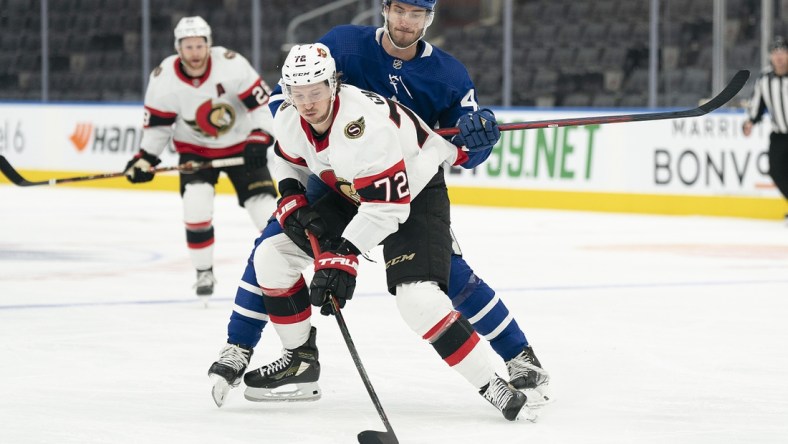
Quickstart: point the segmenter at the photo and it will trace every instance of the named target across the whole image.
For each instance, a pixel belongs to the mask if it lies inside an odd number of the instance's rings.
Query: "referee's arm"
[[[766,105],[763,96],[762,88],[768,87],[768,72],[760,76],[756,81],[752,97],[749,103],[748,110],[748,119],[743,124],[742,130],[744,135],[748,137],[751,134],[753,126],[760,121],[763,115],[766,111]]]

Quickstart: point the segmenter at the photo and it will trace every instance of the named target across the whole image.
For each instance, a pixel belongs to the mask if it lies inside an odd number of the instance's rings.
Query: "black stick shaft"
[[[357,350],[351,336],[337,300],[333,295],[329,295],[333,310],[342,335],[349,351],[356,368],[373,403],[389,435],[394,438],[394,442],[397,442],[395,434],[379,399],[363,365]],[[307,232],[315,259],[320,255],[320,246],[316,237],[312,233]]]
[[[498,125],[500,131],[507,131],[525,129],[548,128],[602,124],[649,121],[695,117],[704,115],[720,107],[732,99],[742,89],[750,75],[749,70],[739,70],[732,79],[720,93],[709,101],[699,107],[685,110],[650,113],[631,114],[574,118],[525,122],[507,123],[502,123]],[[447,136],[459,134],[459,128],[443,128],[435,131],[440,135]]]
[[[54,185],[73,182],[78,182],[119,177],[125,176],[125,172],[104,173],[64,178],[56,178],[40,181],[28,181],[16,171],[4,156],[0,156],[0,171],[15,185],[23,187],[45,185]],[[209,162],[199,163],[187,162],[187,163],[175,166],[156,168],[152,170],[155,173],[173,171],[194,171],[212,168],[216,168],[234,166],[243,164],[243,157],[218,159]]]

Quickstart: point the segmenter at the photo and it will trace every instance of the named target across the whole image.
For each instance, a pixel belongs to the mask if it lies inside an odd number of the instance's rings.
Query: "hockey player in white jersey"
[[[454,309],[445,294],[448,284],[451,249],[449,202],[442,166],[450,166],[463,158],[460,149],[435,133],[409,109],[379,95],[348,85],[338,85],[334,61],[326,45],[318,44],[293,46],[284,63],[281,76],[286,97],[274,120],[274,131],[278,138],[273,170],[282,196],[275,215],[284,231],[263,240],[253,258],[258,282],[270,318],[286,350],[292,351],[289,362],[295,376],[319,374],[311,321],[311,303],[327,315],[333,312],[327,294],[336,297],[341,308],[353,296],[359,255],[382,243],[389,291],[396,297],[397,307],[405,323],[433,346],[443,360],[472,385],[510,421],[523,412],[532,419],[525,396],[497,375],[492,362],[467,319]],[[277,388],[278,374],[266,374],[267,366],[246,374],[247,393],[260,400],[266,392]],[[304,193],[309,174],[316,174],[334,190],[310,206]],[[319,237],[322,253],[313,260],[305,229]],[[301,271],[312,264],[316,272],[308,288]]]
[[[212,47],[211,28],[200,16],[181,18],[174,30],[176,55],[169,56],[151,73],[144,104],[145,116],[141,149],[126,165],[126,176],[131,183],[152,181],[154,175],[151,169],[160,162],[159,157],[171,141],[179,155],[179,163],[199,162],[244,155],[245,165],[180,173],[180,181],[186,237],[191,261],[197,272],[197,280],[194,286],[197,296],[211,296],[216,281],[213,274],[213,248],[214,242],[213,209],[214,188],[221,170],[229,176],[238,197],[238,203],[248,211],[256,228],[262,231],[275,206],[276,191],[268,169],[265,154],[274,141],[271,135],[272,116],[267,106],[269,89],[247,60],[239,54],[221,47]]]

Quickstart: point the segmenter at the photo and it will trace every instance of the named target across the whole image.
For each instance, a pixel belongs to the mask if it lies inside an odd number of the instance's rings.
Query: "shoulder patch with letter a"
[[[364,118],[362,115],[358,120],[352,121],[347,124],[344,129],[344,133],[347,138],[352,139],[356,139],[362,136],[365,129],[365,125]]]

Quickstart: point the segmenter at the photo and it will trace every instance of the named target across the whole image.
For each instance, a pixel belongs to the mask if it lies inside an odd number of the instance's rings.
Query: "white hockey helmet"
[[[179,44],[181,39],[191,37],[201,37],[205,38],[208,46],[212,46],[211,29],[207,22],[200,16],[182,17],[174,29],[174,47],[177,52],[179,49]]]
[[[333,100],[336,93],[337,78],[336,65],[328,47],[321,43],[296,45],[291,48],[282,66],[282,83],[286,96],[291,103],[295,103],[291,94],[291,87],[313,85],[325,82],[328,86]]]

